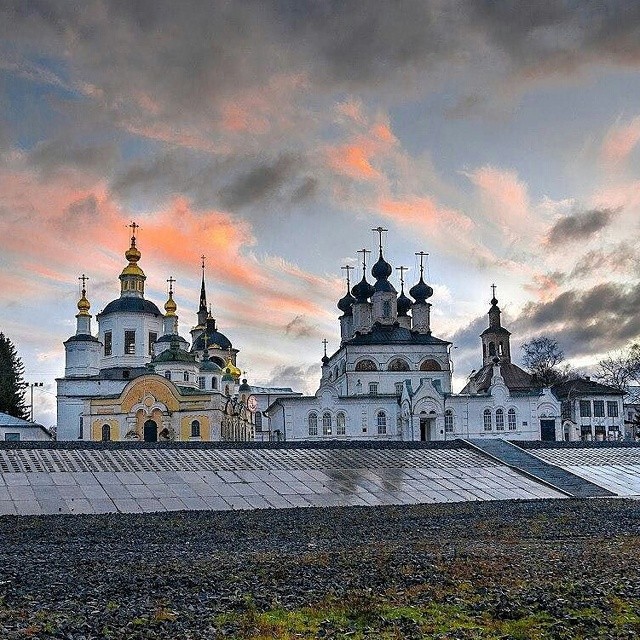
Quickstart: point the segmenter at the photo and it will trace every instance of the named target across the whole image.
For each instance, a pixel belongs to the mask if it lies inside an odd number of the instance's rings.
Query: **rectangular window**
[[[572,418],[571,417],[571,402],[568,400],[563,400],[561,403],[561,417],[563,420]]]
[[[258,410],[254,415],[254,419],[256,431],[261,431],[262,429],[262,413]]]
[[[398,397],[400,397],[402,394],[403,387],[403,383],[401,382],[396,382],[395,385],[395,392]]]
[[[594,400],[593,403],[594,417],[605,417],[604,402],[603,400]]]
[[[136,351],[135,344],[135,330],[129,330],[124,332],[124,351],[125,355],[135,355]]]
[[[83,418],[82,415],[79,419],[79,434],[78,438],[81,439],[83,439],[84,431],[84,427]]]
[[[503,410],[499,409],[497,410],[496,411],[496,430],[501,431],[505,430],[504,429],[504,415]]]
[[[590,401],[586,400],[580,400],[579,404],[580,412],[580,417],[591,417],[591,405]]]
[[[514,409],[510,409],[508,412],[508,429],[511,431],[515,431],[517,428],[516,413]]]
[[[20,433],[5,433],[5,441],[20,441]]]
[[[205,378],[204,376],[200,376],[198,379],[198,385],[199,389],[205,389]]]
[[[112,332],[107,330],[104,334],[104,356],[112,356]]]
[[[444,418],[445,424],[445,432],[448,433],[452,433],[454,429],[453,422],[453,416],[452,412],[448,411],[447,411]]]
[[[158,334],[155,332],[149,332],[149,340],[148,353],[149,355],[153,355],[153,343],[155,343],[158,338]]]
[[[618,403],[615,401],[607,401],[607,413],[608,417],[611,417],[615,418],[619,417],[619,410]]]
[[[378,393],[378,383],[376,382],[372,382],[370,383],[369,384],[369,395],[377,395]]]

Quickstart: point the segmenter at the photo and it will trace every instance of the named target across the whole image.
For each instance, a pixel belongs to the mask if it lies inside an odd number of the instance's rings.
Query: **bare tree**
[[[565,380],[569,378],[572,372],[569,365],[562,365],[564,358],[564,353],[555,340],[546,336],[541,336],[532,339],[522,345],[522,362],[525,367],[534,378],[534,384],[542,387],[546,387]]]
[[[599,381],[626,392],[631,383],[640,384],[640,343],[634,343],[625,351],[620,351],[609,355],[599,362],[596,377]]]

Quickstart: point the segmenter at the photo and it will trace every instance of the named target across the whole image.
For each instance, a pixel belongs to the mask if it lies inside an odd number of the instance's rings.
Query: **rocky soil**
[[[0,638],[118,639],[283,638],[500,638],[507,639],[640,638],[640,502],[619,500],[559,500],[361,508],[301,509],[243,512],[185,512],[137,515],[0,517]]]

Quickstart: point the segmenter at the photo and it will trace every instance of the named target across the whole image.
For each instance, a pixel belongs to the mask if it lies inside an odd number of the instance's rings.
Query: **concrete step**
[[[467,440],[470,445],[516,470],[541,481],[573,497],[583,498],[592,497],[606,497],[615,496],[616,494],[596,484],[586,480],[562,468],[544,461],[532,453],[519,448],[515,442],[499,439]]]

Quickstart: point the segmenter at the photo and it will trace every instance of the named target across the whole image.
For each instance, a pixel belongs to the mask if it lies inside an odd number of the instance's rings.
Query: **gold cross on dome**
[[[166,280],[169,284],[169,295],[172,295],[173,293],[173,285],[176,281],[171,275],[170,278]]]

